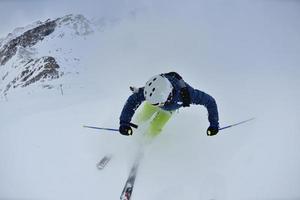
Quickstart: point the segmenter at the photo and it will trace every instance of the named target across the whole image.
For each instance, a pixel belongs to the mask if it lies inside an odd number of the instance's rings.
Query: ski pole
[[[119,129],[111,128],[97,127],[93,126],[89,126],[83,125],[84,128],[88,128],[101,130],[114,131],[119,132]],[[138,125],[131,123],[129,123],[130,126],[137,129],[138,127]]]
[[[97,127],[93,126],[89,126],[83,125],[84,128],[89,128],[93,129],[104,130],[118,132],[119,130],[120,129],[111,128]],[[219,130],[222,130],[233,127],[234,126],[236,126],[250,121],[255,119],[256,118],[251,118],[246,120],[233,124],[223,127],[219,128]],[[130,123],[130,127],[131,126],[134,128],[138,128],[138,126],[136,124]]]
[[[109,128],[97,127],[91,126],[87,126],[85,125],[82,127],[87,128],[96,129],[101,130],[114,131],[119,131],[119,129]]]
[[[236,126],[250,121],[255,119],[256,118],[251,118],[246,120],[233,124],[220,128],[218,129],[221,130],[222,130],[233,127],[234,126]]]

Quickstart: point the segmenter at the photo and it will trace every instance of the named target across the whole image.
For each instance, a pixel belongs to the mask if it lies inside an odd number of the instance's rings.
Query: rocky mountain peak
[[[76,35],[80,35],[85,36],[83,35],[88,35],[94,32],[92,25],[91,27],[91,22],[82,15],[78,14],[78,15],[69,14],[71,15],[66,15],[66,16],[57,20],[57,26],[60,27],[67,27],[71,29],[69,30],[73,30]]]
[[[56,26],[56,20],[52,20],[54,21],[49,21],[35,28],[31,29],[27,31],[21,35],[11,40],[7,43],[3,45],[3,46],[0,50],[0,65],[2,65],[6,64],[9,59],[10,59],[16,54],[18,47],[22,47],[25,48],[34,46],[37,42],[42,41],[43,39],[54,31]]]
[[[83,36],[85,37],[94,32],[94,25],[82,15],[75,15],[71,14],[60,18],[54,19],[49,19],[43,22],[39,21],[25,27],[21,27],[17,28],[5,38],[0,39],[0,95],[7,95],[12,88],[25,87],[38,82],[43,83],[62,77],[65,73],[60,66],[66,64],[61,61],[71,60],[80,61],[75,55],[70,55],[70,48],[67,53],[62,51],[67,48],[57,48],[67,36],[79,38]],[[73,62],[71,66],[75,66]]]

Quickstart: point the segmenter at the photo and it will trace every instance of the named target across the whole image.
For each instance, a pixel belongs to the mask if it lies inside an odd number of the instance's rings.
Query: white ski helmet
[[[173,87],[170,81],[163,75],[158,75],[154,76],[147,81],[144,88],[144,94],[146,101],[147,101],[153,105],[159,106],[163,106],[164,104],[167,100],[173,89]]]

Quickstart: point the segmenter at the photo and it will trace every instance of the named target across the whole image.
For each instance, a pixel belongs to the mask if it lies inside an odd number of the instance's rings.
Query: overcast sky
[[[95,17],[122,17],[131,10],[147,8],[151,7],[158,10],[162,9],[173,8],[168,11],[179,9],[182,7],[190,6],[192,9],[197,3],[199,6],[199,1],[190,0],[183,3],[179,1],[170,1],[164,0],[160,1],[152,0],[148,1],[144,0],[80,0],[6,0],[0,0],[0,17],[1,21],[0,26],[0,38],[4,37],[16,27],[24,26],[38,20],[44,20],[50,18],[57,17],[72,13],[84,14],[86,16],[90,18]],[[257,0],[253,2],[269,2],[270,4],[274,4],[290,5],[294,12],[298,10],[300,13],[300,1],[296,0]],[[234,1],[214,0],[213,3],[228,5],[238,1]],[[291,9],[283,11],[284,12],[289,13]],[[295,22],[300,20],[294,17]],[[244,2],[250,2],[246,0],[241,0]],[[166,10],[162,11],[166,13]]]

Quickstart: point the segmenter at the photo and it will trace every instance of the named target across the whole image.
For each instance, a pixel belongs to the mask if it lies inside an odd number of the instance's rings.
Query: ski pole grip
[[[129,123],[130,126],[136,129],[138,128],[138,125],[131,123]]]

